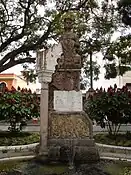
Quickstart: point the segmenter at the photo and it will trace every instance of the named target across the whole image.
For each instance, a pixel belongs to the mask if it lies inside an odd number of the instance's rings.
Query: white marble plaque
[[[77,112],[77,111],[79,112],[83,110],[82,97],[82,93],[80,90],[79,92],[73,91],[54,91],[54,110],[58,111],[69,112]]]

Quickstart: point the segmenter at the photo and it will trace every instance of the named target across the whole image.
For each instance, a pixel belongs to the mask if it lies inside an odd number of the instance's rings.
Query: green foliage
[[[103,134],[98,134],[94,135],[94,138],[97,143],[105,144],[109,145],[113,145],[126,147],[130,147],[131,145],[131,133],[128,132],[124,134],[118,134],[114,136],[115,135]]]
[[[19,132],[0,132],[0,145],[3,146],[7,146],[22,145],[30,144],[34,143],[39,142],[40,138],[40,137],[39,133],[35,133]]]
[[[131,168],[129,168],[125,167],[123,171],[120,175],[131,175]]]
[[[121,160],[117,161],[113,161],[109,163],[107,163],[105,167],[104,166],[105,171],[109,173],[111,175],[131,175],[129,174],[124,174],[125,171],[125,173],[129,172],[131,166],[130,162],[124,161],[119,161]]]
[[[23,89],[18,88],[19,90],[17,91],[13,86],[11,91],[10,92],[7,88],[5,92],[0,94],[0,120],[5,120],[5,121],[10,123],[10,128],[8,128],[12,131],[22,130],[23,126],[25,126],[27,121],[31,119],[33,117],[38,117],[39,115],[39,104],[40,102],[38,97],[37,94],[31,92],[31,90]]]
[[[120,64],[125,65],[129,65],[131,62],[131,52],[130,48],[131,42],[131,35],[129,34],[125,36],[120,36],[118,39],[113,42],[112,43],[108,49],[108,50],[105,57],[110,61],[111,61],[113,60],[109,60],[107,56],[107,55],[112,56],[115,60],[115,58],[119,58],[117,59],[120,60]]]
[[[55,173],[53,174],[59,174],[57,175],[64,173],[68,171],[68,166],[63,164],[52,164],[54,163],[50,164],[50,163],[45,164],[41,164],[35,163],[34,165],[34,161],[33,160],[27,161],[14,161],[10,160],[12,161],[8,161],[4,162],[6,161],[0,163],[0,169],[1,175],[13,174],[17,174],[19,173],[14,171],[17,170],[19,170],[23,172],[23,166],[24,168],[25,166],[24,171],[25,169],[26,173],[31,174],[51,174]],[[37,166],[34,166],[35,164]]]
[[[25,64],[23,64],[23,71],[21,71],[22,74],[28,85],[29,82],[34,83],[32,82],[36,82],[37,75],[34,67],[34,70],[33,68],[29,68],[29,65]]]
[[[114,85],[114,88],[110,87],[106,92],[105,89],[100,88],[100,90],[96,90],[96,91],[93,96],[89,96],[89,98],[85,104],[85,110],[91,118],[92,119],[96,120],[101,126],[101,127],[105,127],[106,124],[108,129],[109,134],[114,134],[115,136],[118,132],[121,124],[123,124],[130,123],[131,119],[131,107],[130,109],[131,101],[131,92],[129,91],[128,90],[124,85],[122,89],[118,89],[116,85]]]
[[[120,0],[118,3],[118,5],[119,11],[122,16],[122,21],[127,27],[128,25],[131,26],[131,16],[130,18],[131,10],[130,12],[131,8],[131,1],[129,0]]]
[[[0,1],[0,12],[1,16],[0,21],[0,54],[1,58],[0,63],[0,72],[4,71],[5,70],[18,64],[21,64],[26,62],[31,63],[35,63],[35,59],[31,54],[31,52],[35,50],[45,43],[45,40],[47,40],[50,32],[49,31],[51,27],[48,19],[46,19],[43,15],[39,13],[40,6],[39,5],[39,0],[33,0],[29,1],[29,0],[24,1],[18,0],[15,1],[11,0],[4,0]],[[48,6],[44,4],[45,8]]]
[[[18,64],[29,63],[35,63],[36,58],[32,56],[32,52],[44,47],[47,48],[49,47],[49,41],[58,41],[60,35],[63,31],[63,19],[68,16],[72,17],[75,21],[74,30],[80,39],[81,47],[81,54],[84,59],[85,57],[85,64],[84,68],[89,70],[89,55],[92,51],[93,57],[96,53],[101,52],[105,55],[105,51],[109,48],[111,43],[112,43],[111,39],[114,32],[125,27],[121,21],[121,16],[118,12],[117,4],[118,0],[107,1],[103,0],[100,2],[96,0],[80,0],[76,1],[72,0],[71,1],[67,0],[56,0],[54,4],[54,8],[49,8],[49,3],[45,0],[28,0],[24,1],[20,0],[2,0],[0,4],[0,12],[1,16],[0,21],[0,54],[1,58],[0,63],[0,72],[5,70]],[[98,70],[99,66],[96,62],[93,66],[93,73],[95,81],[98,77],[99,72]],[[31,69],[25,77],[30,81],[34,81],[36,77]],[[123,0],[120,6],[122,9],[129,5],[129,3],[125,5],[125,1]],[[120,50],[120,48],[112,46],[112,52],[115,54],[113,50],[115,47],[119,51],[124,50],[122,45]],[[128,58],[127,53],[121,53],[122,59]],[[120,75],[126,71],[125,69]],[[124,5],[122,4],[124,1]],[[86,75],[89,76],[89,74]]]
[[[8,162],[1,162],[0,165],[0,172],[3,172],[5,175],[5,172],[9,172],[13,171],[15,169],[19,169],[23,164],[22,160],[21,162],[20,160],[18,164],[18,161],[10,161]],[[6,174],[7,174],[8,173],[6,173]]]
[[[53,164],[55,165],[45,165],[40,167],[39,172],[42,174],[54,174],[52,173],[58,174],[58,175],[66,172],[67,170],[68,172],[68,167],[65,165],[59,165],[55,164],[57,165]]]
[[[100,69],[100,65],[96,64],[98,63],[94,61],[92,61],[92,70],[93,78],[94,80],[98,80],[99,79]],[[86,61],[83,68],[84,68],[84,72],[86,77],[90,78],[90,61]]]
[[[106,69],[105,79],[116,78],[117,74],[117,70],[116,65],[115,63],[111,64],[108,64],[104,65],[105,71]]]
[[[115,12],[119,17],[119,19],[115,22],[118,24],[122,23],[119,26],[119,32],[122,31],[120,35],[115,41],[111,42],[107,48],[104,58],[107,61],[104,66],[106,70],[105,78],[109,79],[112,78],[116,78],[116,76],[123,76],[123,75],[125,72],[130,70],[131,58],[131,52],[130,47],[131,41],[130,43],[131,36],[130,32],[129,32],[131,24],[131,1],[125,0],[121,0],[117,2],[116,10],[114,7]],[[112,62],[113,60],[113,64]]]

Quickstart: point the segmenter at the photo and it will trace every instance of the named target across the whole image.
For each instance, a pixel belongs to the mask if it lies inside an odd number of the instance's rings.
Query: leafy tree
[[[31,53],[42,47],[49,47],[49,40],[58,41],[59,37],[58,36],[63,32],[63,28],[62,23],[64,16],[69,15],[75,17],[75,24],[74,29],[80,39],[81,47],[81,53],[86,62],[84,63],[85,73],[88,77],[90,71],[90,80],[93,74],[94,76],[94,80],[98,79],[99,70],[99,66],[95,60],[93,60],[92,70],[90,70],[90,56],[91,52],[94,58],[96,53],[101,52],[105,55],[105,50],[107,50],[111,42],[112,35],[121,25],[120,21],[120,17],[116,10],[116,5],[115,5],[117,1],[113,0],[111,2],[102,0],[101,2],[94,0],[80,0],[74,1],[62,0],[64,1],[58,0],[54,1],[54,8],[49,8],[46,0],[1,0],[0,7],[1,18],[0,19],[0,57],[1,55],[0,64],[0,72],[5,70],[18,64],[29,63],[35,63],[35,56]],[[30,72],[28,77],[35,77]]]
[[[0,72],[1,72],[9,68],[22,63],[27,62],[31,63],[31,62],[35,63],[35,58],[30,55],[30,51],[36,50],[38,48],[43,44],[45,44],[45,41],[49,36],[51,28],[51,25],[46,18],[38,13],[39,3],[37,0],[15,0],[17,1],[9,0],[1,0],[0,3],[0,15],[1,13],[0,22],[0,52],[1,56],[0,65]]]
[[[100,72],[99,69],[100,67],[98,63],[94,59],[90,62],[90,57],[91,53],[94,57],[96,53],[100,52],[101,51],[108,45],[111,38],[111,34],[116,30],[117,26],[116,19],[117,15],[114,13],[114,9],[113,2],[110,6],[108,2],[102,1],[101,5],[96,1],[92,0],[84,1],[78,1],[74,3],[74,1],[68,1],[64,0],[66,1],[56,1],[56,5],[54,9],[51,10],[47,10],[45,15],[47,18],[54,19],[55,17],[55,20],[52,32],[51,31],[53,38],[57,41],[58,41],[58,37],[63,31],[63,18],[68,15],[69,15],[73,18],[75,18],[75,23],[74,30],[77,34],[80,40],[81,46],[80,54],[82,55],[83,60],[85,60],[84,65],[84,72],[85,76],[91,79],[97,80],[99,76],[98,76]],[[62,14],[59,17],[58,14]]]
[[[95,92],[93,96],[89,96],[89,98],[85,104],[85,110],[92,120],[93,119],[101,125],[101,127],[105,127],[107,124],[108,132],[111,135],[116,135],[118,132],[120,128],[121,124],[125,124],[130,123],[131,119],[131,107],[130,109],[131,101],[131,92],[129,91],[128,91],[127,87],[123,86],[123,88],[119,89],[115,84],[114,87],[110,87],[107,91],[104,91],[106,90],[101,88]]]
[[[131,41],[130,42],[131,36],[130,30],[131,22],[131,16],[130,18],[131,12],[131,1],[125,0],[122,0],[118,1],[116,12],[119,16],[120,17],[119,22],[121,24],[119,28],[119,31],[122,31],[123,35],[122,34],[114,41],[107,47],[106,52],[104,56],[104,60],[106,60],[105,69],[106,69],[106,73],[105,77],[106,79],[115,78],[120,75],[121,77],[127,71],[131,70],[130,64],[131,62],[131,53],[130,49]]]
[[[26,62],[29,63],[35,63],[35,57],[32,57],[31,51],[35,51],[41,47],[47,47],[47,40],[51,38],[52,38],[52,32],[56,26],[57,25],[59,25],[59,19],[61,15],[65,12],[69,10],[77,10],[82,9],[89,10],[87,9],[91,7],[90,6],[89,4],[93,3],[93,1],[89,2],[88,0],[78,1],[77,2],[71,1],[70,2],[66,0],[61,2],[62,1],[57,0],[56,2],[56,6],[54,11],[50,10],[49,12],[48,7],[48,5],[46,1],[47,0],[38,1],[40,0],[1,0],[0,3],[0,15],[1,13],[0,22],[0,52],[1,56],[0,65],[0,72],[4,71],[5,70],[18,64],[21,64]],[[43,13],[39,12],[40,8]]]
[[[118,3],[118,7],[119,11],[122,16],[122,22],[126,25],[127,25],[131,26],[131,15],[130,17],[131,13],[131,10],[130,12],[131,8],[131,0],[120,0]]]
[[[4,120],[9,123],[10,123],[10,128],[9,126],[10,131],[18,131],[22,130],[23,126],[26,126],[27,121],[33,118],[34,117],[39,117],[39,104],[40,102],[38,97],[37,94],[31,92],[31,90],[17,88],[19,89],[17,91],[13,86],[12,89],[10,91],[6,88],[4,93],[1,93],[0,96],[0,120]]]
[[[107,79],[114,78],[118,75],[122,76],[125,72],[131,70],[130,63],[131,65],[131,56],[130,43],[131,45],[130,38],[131,38],[130,34],[125,36],[120,36],[116,41],[112,42],[112,43],[108,49],[107,54],[106,54],[104,59],[108,60],[108,64],[106,66],[105,64],[106,71],[107,71],[105,76],[106,76]]]

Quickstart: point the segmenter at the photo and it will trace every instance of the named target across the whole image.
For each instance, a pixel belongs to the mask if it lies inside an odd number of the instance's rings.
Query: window
[[[0,83],[0,92],[4,92],[6,87],[6,83],[5,82],[1,82],[3,83]]]

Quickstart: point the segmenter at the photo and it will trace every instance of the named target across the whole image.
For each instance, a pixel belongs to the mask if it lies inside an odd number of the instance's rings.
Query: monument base
[[[99,156],[98,151],[95,146],[95,143],[93,139],[92,128],[92,123],[88,116],[87,116],[85,112],[58,112],[54,111],[49,113],[49,134],[48,145],[49,151],[48,158],[51,160],[69,161],[69,159],[74,159],[75,162],[87,163],[88,162],[95,162],[99,160]]]
[[[75,163],[87,163],[96,162],[100,160],[99,154],[97,149],[95,145],[95,143],[93,139],[52,139],[48,140],[48,149],[49,147],[48,155],[48,159],[52,161],[58,161],[67,162],[71,162],[71,161]]]

